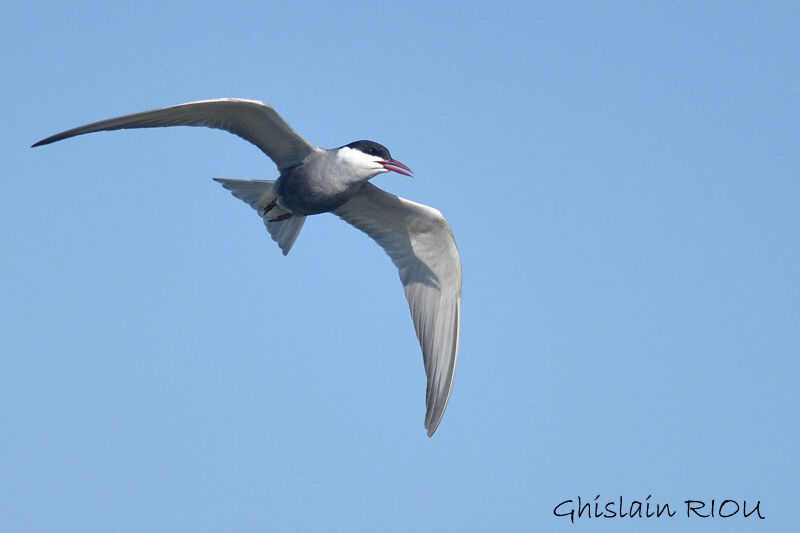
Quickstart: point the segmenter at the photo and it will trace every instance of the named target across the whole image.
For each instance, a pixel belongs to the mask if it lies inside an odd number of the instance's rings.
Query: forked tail
[[[298,235],[305,221],[306,216],[295,216],[277,204],[277,194],[274,189],[274,180],[254,180],[213,178],[236,197],[250,205],[261,217],[272,238],[280,247],[284,255],[288,254]]]

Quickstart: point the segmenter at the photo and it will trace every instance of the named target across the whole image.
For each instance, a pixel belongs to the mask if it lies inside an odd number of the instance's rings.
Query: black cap
[[[381,144],[367,140],[359,140],[346,145],[346,147],[352,148],[363,152],[363,153],[376,156],[388,161],[392,160],[389,150]]]

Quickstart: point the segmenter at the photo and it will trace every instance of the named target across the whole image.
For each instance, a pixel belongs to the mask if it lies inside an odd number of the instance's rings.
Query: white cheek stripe
[[[365,152],[348,147],[344,147],[338,150],[338,157],[344,162],[354,166],[363,167],[367,166],[371,163],[382,161],[382,159],[376,156],[372,156],[364,153]]]

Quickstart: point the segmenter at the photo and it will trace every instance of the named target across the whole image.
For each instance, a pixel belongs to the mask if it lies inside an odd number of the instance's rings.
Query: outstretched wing
[[[160,109],[133,114],[101,121],[71,129],[39,141],[33,147],[44,145],[75,136],[93,132],[133,128],[142,128],[176,126],[202,126],[224,130],[234,134],[254,144],[275,162],[280,170],[299,164],[314,147],[293,130],[277,113],[271,106],[261,101],[240,99],[216,99],[188,103]]]
[[[426,405],[427,409],[425,423],[429,437],[433,434],[441,421],[451,393],[458,356],[460,329],[460,315],[462,276],[460,258],[452,232],[446,220],[438,210],[389,194],[367,182],[358,194],[333,212],[342,219],[369,235],[384,249],[398,269],[422,351],[427,379]]]

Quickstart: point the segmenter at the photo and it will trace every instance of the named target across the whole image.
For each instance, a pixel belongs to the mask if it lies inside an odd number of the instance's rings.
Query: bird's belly
[[[294,171],[280,177],[277,181],[278,203],[295,215],[312,215],[331,211],[342,205],[356,193],[361,184],[353,185],[338,185],[330,181],[316,181],[308,178],[301,172]]]

